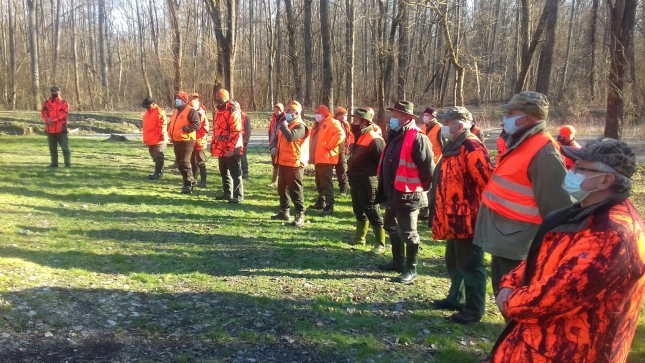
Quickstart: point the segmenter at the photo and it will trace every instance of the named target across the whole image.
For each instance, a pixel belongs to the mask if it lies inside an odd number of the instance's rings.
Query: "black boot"
[[[334,205],[332,204],[327,204],[323,209],[321,213],[321,214],[325,216],[330,215],[332,215],[334,211]]]
[[[385,271],[393,271],[401,273],[404,272],[404,262],[403,264],[404,256],[404,251],[402,243],[398,234],[394,235],[390,235],[390,238],[392,246],[392,250],[393,260],[389,263],[377,266],[379,269]]]
[[[274,215],[271,216],[271,220],[278,220],[289,221],[291,217],[290,218],[290,214],[289,210],[281,210],[278,214]]]
[[[325,206],[325,203],[322,197],[318,197],[318,199],[316,203],[314,204],[309,206],[309,209],[318,210],[323,210]]]
[[[207,172],[206,167],[200,167],[199,171],[200,173],[200,182],[196,185],[201,188],[206,188],[206,186]]]
[[[417,276],[416,268],[418,259],[419,245],[412,243],[408,243],[406,246],[406,262],[405,271],[399,276],[392,281],[406,284],[414,282],[416,280]]]
[[[160,161],[156,161],[155,164],[155,169],[154,174],[149,175],[148,179],[149,178],[151,180],[157,180],[161,178],[162,178],[163,173],[163,169],[164,161],[162,160]]]

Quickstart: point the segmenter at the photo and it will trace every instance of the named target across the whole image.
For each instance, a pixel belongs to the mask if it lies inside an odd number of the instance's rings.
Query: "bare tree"
[[[303,102],[302,88],[298,60],[298,52],[296,47],[295,20],[293,12],[292,4],[291,0],[284,0],[287,17],[287,24],[288,42],[290,51],[289,55],[293,73],[294,83],[294,87],[296,95],[296,100]]]
[[[137,21],[139,29],[138,40],[139,38],[139,45],[141,48],[140,55],[140,59],[142,75],[144,83],[146,87],[147,95],[152,96],[153,95],[148,77],[146,63],[147,64],[144,38],[145,30],[143,22],[139,2],[134,2],[136,3],[136,7]]]
[[[303,25],[304,31],[304,49],[305,71],[305,86],[304,107],[312,107],[313,87],[313,55],[312,32],[312,0],[304,0],[304,21]]]
[[[99,53],[101,74],[102,96],[102,104],[104,108],[107,108],[110,96],[108,74],[108,64],[106,56],[106,17],[105,0],[98,0],[98,7],[99,45]]]
[[[354,107],[354,63],[355,51],[354,10],[354,0],[346,0],[346,12],[347,16],[346,31],[346,45],[347,49],[346,54],[346,65],[347,69],[346,84],[346,102],[351,113]]]
[[[174,84],[173,91],[178,92],[183,89],[182,80],[182,37],[179,20],[179,4],[178,0],[167,0],[167,3],[170,17],[170,21],[173,32],[173,41],[172,46],[174,73]]]
[[[10,70],[10,76],[9,74],[10,82],[10,87],[9,102],[11,110],[16,110],[16,101],[17,97],[16,93],[16,60],[15,53],[16,55],[15,36],[16,21],[15,18],[15,6],[12,0],[8,0],[8,6],[7,13],[8,11],[9,44]]]
[[[520,39],[521,47],[521,64],[515,88],[514,93],[518,93],[522,91],[526,81],[526,77],[534,54],[544,31],[547,18],[548,15],[547,10],[549,3],[558,0],[548,0],[542,12],[542,14],[536,26],[535,31],[529,43],[529,28],[530,24],[529,9],[529,0],[521,0],[521,35]]]
[[[556,34],[558,19],[558,11],[559,7],[558,0],[547,0],[545,6],[544,10],[547,14],[546,25],[545,41],[542,47],[538,64],[538,75],[535,90],[546,95],[549,93],[552,69],[553,68],[554,50],[556,38]]]
[[[321,31],[323,54],[323,64],[322,71],[323,83],[322,88],[321,103],[328,106],[331,110],[333,106],[333,72],[332,68],[331,27],[329,17],[329,0],[320,0],[320,13]]]
[[[60,29],[61,7],[61,0],[56,0],[56,10],[53,23],[54,23],[54,44],[53,65],[52,74],[53,80],[54,85],[57,80],[58,64],[59,60],[60,44]]]
[[[399,100],[403,100],[407,99],[406,94],[406,87],[409,59],[409,40],[410,26],[408,16],[408,5],[406,4],[406,0],[399,0],[399,20],[398,57],[398,68],[397,91],[397,97]]]
[[[39,96],[39,90],[40,86],[39,81],[39,61],[37,44],[36,39],[37,35],[36,31],[36,9],[35,0],[26,0],[28,11],[29,37],[29,47],[31,55],[31,63],[32,95],[32,104],[35,110],[40,109]]]
[[[250,99],[248,103],[248,109],[255,112],[257,108],[255,100],[255,49],[254,26],[254,1],[249,2],[249,3],[250,22],[249,27],[249,42],[250,50],[249,48],[250,60]]]

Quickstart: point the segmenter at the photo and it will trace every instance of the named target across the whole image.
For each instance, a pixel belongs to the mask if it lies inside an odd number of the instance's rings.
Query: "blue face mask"
[[[294,119],[292,114],[285,114],[285,117],[288,122],[294,121],[292,120]]]
[[[396,118],[391,118],[389,122],[390,129],[395,130],[393,131],[398,131],[401,127],[399,124],[399,120]]]
[[[175,102],[176,107],[178,107],[182,106],[183,102],[182,100],[178,99],[176,99]]]

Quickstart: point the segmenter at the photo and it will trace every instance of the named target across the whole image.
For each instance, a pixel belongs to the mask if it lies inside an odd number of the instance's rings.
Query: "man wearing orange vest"
[[[387,264],[378,266],[381,270],[402,272],[402,274],[393,280],[397,282],[410,283],[416,280],[416,270],[420,239],[417,229],[417,221],[420,208],[427,207],[428,203],[426,192],[430,189],[434,167],[433,154],[429,140],[416,126],[414,119],[414,104],[408,101],[397,101],[394,106],[387,109],[391,112],[390,127],[387,136],[387,143],[381,157],[378,173],[378,191],[375,203],[386,202],[386,210],[384,218],[384,227],[391,239],[393,260]]]
[[[333,118],[327,106],[321,104],[316,110],[315,119],[316,121],[313,127],[310,142],[310,164],[315,164],[315,182],[318,192],[318,198],[316,203],[309,208],[316,210],[322,210],[322,215],[329,215],[333,214],[334,208],[334,188],[332,178],[335,166],[339,161],[340,144],[344,142],[344,132],[339,122]]]
[[[443,124],[442,133],[447,140],[442,157],[435,170],[432,191],[436,199],[435,208],[433,212],[432,231],[433,240],[446,240],[445,258],[446,266],[451,283],[447,298],[439,300],[435,300],[431,303],[438,309],[451,310],[461,310],[449,317],[452,322],[467,324],[479,322],[485,313],[487,276],[484,260],[484,252],[481,247],[472,243],[477,216],[481,202],[481,196],[494,170],[487,148],[474,134],[470,133],[472,115],[466,108],[457,106],[450,109],[447,113],[438,115]]]
[[[153,174],[149,175],[148,179],[155,180],[160,179],[163,174],[164,159],[168,141],[167,128],[167,122],[165,112],[159,108],[155,101],[150,97],[146,97],[142,102],[141,107],[147,109],[143,117],[142,127],[143,135],[143,142],[149,147],[149,153],[155,164],[155,169]]]
[[[507,148],[483,194],[483,198],[476,225],[474,243],[492,255],[491,268],[493,291],[497,294],[502,277],[520,264],[527,256],[531,243],[544,217],[551,212],[570,206],[572,202],[563,185],[566,170],[556,142],[546,130],[546,121],[549,103],[545,95],[536,92],[526,91],[513,96],[508,104],[502,106],[506,111],[504,118],[504,128]]]
[[[560,146],[566,146],[578,149],[582,148],[575,140],[575,128],[571,125],[566,125],[562,127],[561,126],[557,140]],[[574,164],[574,160],[568,157],[563,153],[563,155],[565,162],[565,167],[569,170],[573,169]]]
[[[428,107],[424,112],[421,126],[419,127],[423,133],[427,136],[431,144],[434,156],[433,160],[436,166],[437,165],[442,156],[442,148],[445,142],[441,132],[441,124],[436,120],[437,112],[434,108]],[[430,208],[426,207],[421,209],[419,215],[419,220],[428,220],[428,227],[430,227],[431,229],[432,221]],[[429,204],[430,205],[434,199],[434,196],[429,192],[428,196]]]
[[[223,193],[215,198],[218,200],[228,200],[229,203],[242,203],[244,199],[241,162],[244,147],[243,142],[241,113],[234,100],[230,100],[229,92],[224,89],[220,89],[216,95],[216,108],[214,116],[213,137],[211,147],[211,152],[213,156],[218,157],[219,170],[222,179]]]
[[[349,152],[349,147],[351,143],[352,137],[350,129],[350,124],[348,121],[348,111],[342,107],[337,107],[334,118],[339,122],[343,129],[344,142],[339,145],[339,158],[338,162],[335,166],[336,175],[339,186],[339,195],[346,195],[348,190],[347,173],[347,156]]]
[[[197,180],[197,173],[199,169],[200,181],[197,186],[201,188],[206,188],[207,173],[206,166],[206,158],[204,150],[206,149],[207,140],[209,129],[209,122],[206,115],[205,108],[201,107],[201,104],[198,99],[193,98],[190,105],[198,113],[200,120],[200,127],[196,134],[195,146],[191,158],[191,165],[193,177]]]
[[[268,131],[269,141],[270,146],[272,141],[276,137],[279,129],[278,121],[284,117],[284,107],[282,103],[276,103],[272,117],[269,123]],[[276,159],[272,157],[273,169],[272,179],[270,184],[268,186],[272,188],[277,187],[278,174],[278,170],[279,166],[276,162]]]
[[[302,106],[296,101],[292,101],[287,108],[284,116],[277,120],[278,131],[271,141],[270,153],[279,167],[278,192],[280,199],[280,213],[271,216],[271,220],[279,220],[288,221],[290,217],[290,205],[292,200],[296,210],[296,215],[291,224],[295,226],[304,227],[305,204],[303,192],[303,184],[304,170],[309,159],[309,129],[301,118]]]
[[[372,127],[372,116],[365,108],[358,108],[352,116],[351,131],[354,142],[350,145],[351,151],[348,163],[348,176],[353,210],[356,217],[356,230],[352,245],[365,245],[369,226],[371,225],[375,239],[371,253],[378,255],[383,254],[385,243],[385,233],[379,205],[375,202],[378,185],[377,173],[380,156],[385,146],[385,141]]]
[[[170,138],[173,142],[174,151],[178,162],[178,167],[183,179],[182,193],[189,194],[192,192],[194,179],[192,172],[190,163],[196,139],[196,132],[200,127],[200,119],[198,113],[193,108],[188,105],[188,95],[184,92],[178,92],[175,96],[175,110],[172,115],[168,128],[168,133]]]
[[[499,137],[497,138],[496,142],[497,150],[497,154],[495,160],[495,166],[499,165],[500,161],[502,155],[506,152],[507,148],[505,137],[505,132],[502,130]]]
[[[58,145],[62,146],[61,147],[64,159],[65,167],[71,167],[71,152],[69,148],[67,121],[69,110],[69,104],[60,97],[60,91],[58,87],[54,86],[50,90],[51,97],[45,101],[41,109],[41,117],[46,124],[46,129],[51,161],[50,168],[54,168],[58,167]]]

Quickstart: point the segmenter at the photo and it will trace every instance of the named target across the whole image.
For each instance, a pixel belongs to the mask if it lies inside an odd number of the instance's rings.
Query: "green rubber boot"
[[[352,245],[364,245],[366,242],[366,236],[368,232],[369,225],[369,221],[363,221],[357,220],[356,222],[356,226],[355,235],[353,239],[350,243]]]
[[[375,237],[375,241],[372,250],[369,252],[376,255],[382,255],[385,251],[385,237],[386,239],[385,232],[382,226],[374,226],[373,228],[373,232]]]

